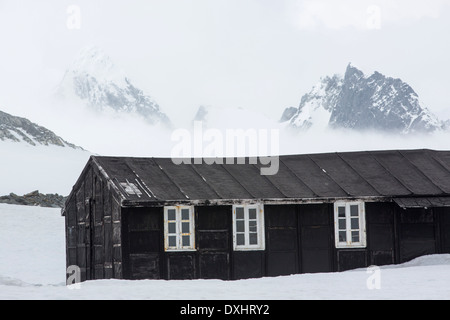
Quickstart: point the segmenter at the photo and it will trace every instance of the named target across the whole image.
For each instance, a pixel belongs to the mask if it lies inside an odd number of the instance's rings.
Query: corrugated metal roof
[[[262,176],[260,172],[261,164],[249,164],[248,159],[242,164],[193,164],[175,165],[169,158],[93,157],[95,161],[105,172],[121,193],[123,199],[131,201],[164,201],[254,199],[307,199],[371,197],[402,198],[435,196],[440,197],[450,196],[450,151],[410,150],[404,151],[395,150],[391,151],[373,151],[280,156],[278,174],[271,176]]]

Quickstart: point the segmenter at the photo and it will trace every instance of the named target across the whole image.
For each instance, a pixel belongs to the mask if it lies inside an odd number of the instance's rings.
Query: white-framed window
[[[262,204],[246,204],[244,205],[233,205],[233,247],[235,251],[261,250],[265,250],[264,221],[264,209]]]
[[[195,237],[194,214],[194,206],[166,206],[164,209],[164,246],[166,251],[190,251],[195,250]]]
[[[362,248],[366,247],[366,238],[365,215],[365,206],[363,201],[341,201],[334,204],[335,230],[335,240],[336,248]]]

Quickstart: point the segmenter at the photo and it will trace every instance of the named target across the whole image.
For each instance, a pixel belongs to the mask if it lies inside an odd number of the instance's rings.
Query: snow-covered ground
[[[107,299],[210,300],[289,300],[312,299],[396,299],[409,300],[422,299],[445,300],[450,299],[450,255],[436,255],[421,257],[403,265],[382,267],[378,270],[361,269],[339,273],[309,274],[235,281],[201,280],[170,281],[158,280],[146,280],[136,281],[114,280],[91,281],[80,284],[78,289],[65,287],[64,219],[58,209],[19,206],[0,204],[0,299]]]

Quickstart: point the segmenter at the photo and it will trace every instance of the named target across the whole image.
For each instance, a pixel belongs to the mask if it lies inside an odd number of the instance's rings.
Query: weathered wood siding
[[[196,250],[185,252],[164,252],[164,230],[163,207],[149,207],[121,208],[112,191],[102,182],[101,175],[94,170],[89,170],[71,201],[66,205],[66,265],[78,265],[81,269],[82,280],[111,278],[142,279],[216,279],[229,280],[306,273],[342,271],[363,267],[401,263],[425,254],[450,253],[450,208],[418,209],[402,209],[394,203],[365,203],[367,244],[366,248],[335,249],[333,203],[316,204],[264,205],[266,250],[254,251],[233,251],[232,205],[195,207],[195,232]]]
[[[82,180],[77,185],[76,191],[66,204],[65,216],[66,230],[66,267],[73,265],[78,266],[81,272],[81,281],[97,279],[122,278],[121,225],[120,213],[121,209],[118,201],[97,169],[90,166],[85,170]]]

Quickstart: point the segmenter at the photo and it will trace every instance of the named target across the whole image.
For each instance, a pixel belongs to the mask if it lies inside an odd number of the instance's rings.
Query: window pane
[[[176,247],[176,236],[169,236],[168,239],[168,243],[169,247]]]
[[[257,232],[257,221],[255,220],[251,221],[249,221],[249,232]]]
[[[350,208],[350,213],[352,217],[358,217],[359,215],[359,206],[357,205],[351,205]]]
[[[190,237],[189,235],[187,236],[182,236],[182,246],[185,247],[190,246]]]
[[[169,209],[168,212],[168,220],[176,220],[176,213],[175,209]]]
[[[245,245],[245,238],[244,234],[237,234],[236,237],[236,244],[239,245]]]
[[[245,232],[245,221],[243,220],[240,220],[236,221],[236,232]]]
[[[236,219],[244,219],[244,208],[242,207],[236,207]]]
[[[182,222],[182,233],[190,233],[190,223],[188,222]]]
[[[346,236],[346,232],[344,231],[339,231],[339,242],[345,242],[347,241]]]
[[[249,218],[250,220],[254,220],[256,219],[256,215],[257,211],[255,208],[251,208],[250,210],[249,208]]]
[[[338,207],[338,217],[340,218],[344,218],[346,216],[345,213],[345,207]]]
[[[168,223],[168,232],[169,234],[173,234],[176,233],[176,223],[172,222],[173,223]]]
[[[360,242],[359,231],[352,231],[352,242]]]
[[[250,245],[256,245],[258,244],[257,233],[250,233],[249,235],[249,239]]]
[[[338,226],[339,230],[345,230],[346,228],[346,219],[339,219],[338,222]]]
[[[351,229],[356,230],[354,229],[359,229],[359,218],[351,218]]]
[[[181,212],[181,219],[184,220],[190,220],[190,209],[182,209]]]

